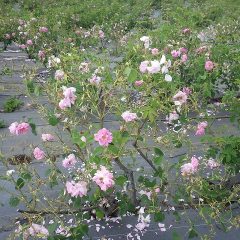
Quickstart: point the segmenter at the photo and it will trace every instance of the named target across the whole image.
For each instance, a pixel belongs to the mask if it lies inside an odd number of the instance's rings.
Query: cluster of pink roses
[[[177,58],[181,56],[181,62],[185,63],[188,59],[188,55],[187,54],[188,50],[187,49],[182,47],[183,48],[181,48],[178,50],[173,50],[171,53],[171,54],[173,58]]]
[[[18,135],[26,134],[28,131],[30,127],[30,125],[28,123],[24,122],[20,123],[16,122],[14,122],[9,126],[9,130],[11,134]]]
[[[77,97],[76,96],[74,93],[76,92],[76,88],[72,87],[66,88],[68,87],[62,86],[63,93],[64,97],[64,99],[62,99],[59,103],[59,107],[63,110],[67,108],[72,106],[74,104]]]
[[[195,173],[198,171],[199,162],[198,157],[197,159],[194,155],[191,159],[191,162],[189,163],[187,163],[181,166],[181,173],[183,176],[187,176]]]

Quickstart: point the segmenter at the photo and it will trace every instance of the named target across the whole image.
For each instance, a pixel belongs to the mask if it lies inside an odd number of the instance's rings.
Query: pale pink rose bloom
[[[149,63],[149,61],[145,61],[141,62],[141,63],[139,67],[140,72],[144,73],[147,72],[147,68]]]
[[[82,139],[80,140],[86,143],[87,140],[85,136],[83,136],[79,139]]]
[[[156,48],[155,48],[151,49],[152,56],[153,55],[155,56],[159,54],[159,50]]]
[[[193,170],[195,173],[198,169],[199,163],[198,157],[197,159],[194,155],[191,159],[191,163],[193,168]]]
[[[150,38],[148,36],[144,36],[140,38],[140,42],[141,40],[144,44],[145,49],[148,49],[150,45]]]
[[[72,87],[66,88],[68,87],[62,86],[63,92],[64,97],[68,99],[69,99],[70,103],[73,104],[74,104],[77,97],[76,96],[74,93],[76,92],[76,88]]]
[[[42,136],[41,137],[44,142],[49,141],[54,141],[54,136],[50,134],[42,134]]]
[[[136,229],[140,231],[143,231],[147,226],[148,228],[149,224],[143,221],[144,222],[140,222],[135,225]]]
[[[29,131],[30,125],[27,123],[24,122],[19,124],[18,125],[16,128],[16,135],[20,135],[25,134]]]
[[[169,114],[170,115],[166,117],[166,119],[170,124],[174,121],[178,120],[179,118],[179,114],[175,111],[173,111],[173,112]]]
[[[38,53],[38,55],[39,59],[43,61],[44,60],[46,55],[45,52],[46,51],[40,50]]]
[[[29,40],[28,39],[26,43],[28,46],[32,46],[33,44],[32,40],[30,39]]]
[[[32,224],[23,234],[24,239],[29,239],[30,235],[32,237],[38,237],[38,236],[42,238],[44,237],[46,238],[49,234],[48,230],[43,226],[38,224],[32,223]]]
[[[66,108],[70,108],[71,107],[71,103],[70,99],[66,98],[62,99],[59,103],[59,105],[60,109],[65,110]]]
[[[160,192],[160,188],[159,187],[155,189],[155,193],[159,193]]]
[[[107,170],[105,166],[100,166],[100,170],[97,170],[97,171],[92,179],[100,188],[102,191],[106,191],[107,189],[112,187],[115,183],[113,179],[113,174],[108,170]]]
[[[197,129],[195,135],[200,136],[205,134],[205,130],[208,125],[208,124],[205,120],[204,122],[200,122],[197,127]]]
[[[72,182],[67,181],[66,184],[66,189],[67,193],[71,195],[73,197],[82,197],[87,195],[87,191],[88,191],[87,187],[87,183],[84,181],[77,182],[71,181]]]
[[[55,75],[55,79],[58,80],[63,80],[64,79],[64,75],[65,75],[64,71],[60,70],[56,70]]]
[[[10,124],[12,125],[9,126],[9,130],[11,134],[17,135],[16,132],[18,124],[18,122],[14,122]]]
[[[26,49],[27,46],[25,44],[21,44],[20,43],[19,48],[24,49]]]
[[[199,54],[203,53],[203,52],[207,51],[208,47],[207,49],[207,46],[201,46],[203,47],[198,47],[200,48],[196,49],[196,53]]]
[[[183,47],[179,49],[180,53],[183,54],[187,54],[188,50],[189,49]]]
[[[91,79],[88,81],[93,85],[99,85],[101,81],[101,77],[94,75],[93,75]]]
[[[99,130],[97,134],[94,134],[94,139],[99,142],[99,145],[106,147],[110,144],[108,143],[111,143],[113,139],[112,134],[110,131],[105,128],[104,128],[100,130]]]
[[[100,39],[103,39],[105,36],[104,32],[101,30],[99,30],[98,34]]]
[[[188,96],[187,98],[187,94],[181,91],[180,91],[175,95],[173,96],[173,100],[175,105],[180,106],[185,103],[186,103]]]
[[[181,62],[185,63],[188,59],[188,55],[187,54],[183,54],[181,57]]]
[[[186,28],[181,31],[185,34],[190,33],[190,29],[188,28]]]
[[[207,62],[206,60],[205,66],[205,70],[208,71],[212,71],[214,67],[214,63],[212,61],[208,60]]]
[[[38,160],[42,160],[45,156],[44,150],[43,152],[40,148],[36,147],[33,152],[34,158]]]
[[[192,90],[188,87],[183,87],[183,90],[182,90],[188,97],[192,92]]]
[[[132,113],[129,111],[125,111],[125,112],[121,114],[123,115],[121,115],[123,119],[127,122],[131,122],[137,119],[137,114],[136,113]]]
[[[39,30],[39,32],[42,32],[47,33],[48,32],[48,28],[46,27],[40,27]]]
[[[62,164],[64,168],[69,168],[74,166],[77,162],[76,158],[74,154],[71,154],[67,156],[62,162]]]
[[[172,79],[171,75],[167,74],[165,74],[165,79],[164,77],[165,81],[170,82],[172,81]]]
[[[211,169],[213,169],[218,167],[221,165],[219,163],[212,159],[209,159],[207,163],[207,166]]]
[[[176,58],[180,56],[180,51],[174,50],[170,52],[172,53],[171,54],[173,58]]]
[[[152,74],[160,72],[161,69],[160,62],[156,60],[152,61],[151,62],[151,66],[149,66],[147,67],[147,71]]]
[[[143,80],[138,80],[136,81],[135,81],[134,85],[138,87],[142,85],[144,82]]]
[[[191,175],[193,172],[193,167],[191,163],[185,163],[187,164],[183,164],[181,167],[181,174],[184,176]]]

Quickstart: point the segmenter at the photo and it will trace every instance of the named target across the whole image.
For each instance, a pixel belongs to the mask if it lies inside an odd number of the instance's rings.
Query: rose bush
[[[9,170],[7,179],[13,182],[20,195],[13,195],[10,201],[14,206],[22,202],[27,209],[21,211],[28,224],[20,224],[16,233],[26,239],[30,236],[44,237],[50,239],[80,239],[87,234],[89,220],[117,216],[122,216],[130,213],[139,215],[138,222],[132,231],[144,233],[147,229],[151,220],[158,222],[161,231],[167,231],[164,222],[166,212],[172,212],[177,221],[181,216],[180,211],[192,208],[211,226],[210,220],[218,222],[225,226],[225,216],[231,213],[231,206],[239,202],[239,136],[216,136],[216,130],[212,128],[216,116],[223,110],[229,109],[233,124],[239,124],[239,92],[238,45],[222,45],[222,49],[212,41],[228,41],[229,36],[223,35],[222,30],[225,23],[213,25],[205,23],[206,16],[201,17],[191,8],[180,7],[173,13],[168,12],[175,6],[173,1],[170,7],[166,4],[162,6],[164,24],[148,31],[143,35],[140,30],[130,34],[122,32],[117,40],[111,32],[111,26],[97,25],[78,29],[71,25],[72,36],[61,34],[58,40],[51,21],[44,23],[42,19],[20,20],[16,30],[16,41],[29,55],[44,63],[52,74],[43,82],[34,81],[35,72],[26,73],[26,85],[29,95],[36,104],[41,115],[46,118],[49,124],[57,127],[61,134],[56,131],[55,135],[47,133],[41,135],[43,145],[32,148],[34,158],[38,161],[43,161],[47,169],[46,176],[42,177],[31,164],[20,164],[15,172],[11,172],[7,161],[2,160]],[[13,122],[9,127],[11,134],[19,135],[28,133],[31,129],[36,134],[35,123]],[[116,65],[112,65],[113,52],[107,41],[112,38],[116,41],[122,60]],[[192,19],[188,26],[184,20],[171,29],[175,16],[180,12]],[[189,217],[189,238],[199,235]],[[54,198],[39,190],[47,186],[56,192]],[[226,227],[237,225],[239,217],[234,217],[227,220]],[[48,98],[49,105],[42,106],[38,101],[38,97],[43,95]],[[236,22],[229,20],[231,29],[226,30],[234,38]],[[67,222],[59,216],[64,213],[71,214],[72,220]],[[200,139],[204,148],[193,140]],[[59,23],[61,27],[66,30],[66,23]],[[44,215],[51,215],[51,222],[47,223],[48,218]],[[23,192],[23,188],[28,189],[28,195]],[[176,157],[174,162],[170,153]],[[180,149],[185,151],[179,155]],[[175,233],[176,239],[181,238]]]

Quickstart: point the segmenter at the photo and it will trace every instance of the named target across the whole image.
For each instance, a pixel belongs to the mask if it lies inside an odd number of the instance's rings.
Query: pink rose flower
[[[55,75],[55,79],[58,80],[63,80],[64,79],[64,75],[65,75],[64,71],[60,70],[56,70]]]
[[[185,34],[186,34],[190,33],[190,29],[189,28],[185,28],[181,31]]]
[[[166,119],[168,122],[168,123],[172,124],[174,120],[175,121],[179,119],[179,114],[175,111],[173,111],[173,112],[169,114],[170,115],[166,117]]]
[[[98,185],[102,191],[106,191],[107,189],[112,187],[115,183],[113,179],[113,174],[109,171],[107,170],[105,166],[100,166],[100,170],[97,171],[92,179]]]
[[[104,32],[101,30],[99,30],[98,34],[100,39],[103,39],[105,36]]]
[[[70,108],[71,107],[71,103],[69,99],[67,98],[62,99],[59,103],[59,105],[60,109],[65,110],[66,108]]]
[[[69,182],[68,180],[66,183],[66,189],[67,193],[71,195],[71,197],[82,197],[87,195],[87,191],[88,191],[87,187],[87,183],[84,181],[77,182],[73,181]]]
[[[34,158],[38,160],[42,160],[45,156],[44,150],[43,152],[40,148],[36,147],[33,152]]]
[[[44,60],[46,55],[45,52],[46,51],[40,50],[38,53],[38,55],[39,59],[43,61]]]
[[[205,70],[208,71],[212,71],[214,67],[214,63],[212,61],[208,60],[207,62],[206,60],[205,66]]]
[[[67,155],[69,156],[65,158],[62,162],[63,167],[65,168],[69,168],[74,166],[77,162],[76,158],[74,154],[69,154],[71,155]]]
[[[19,124],[18,122],[16,122],[12,123],[9,127],[10,133],[14,134],[15,135],[21,135],[26,134],[29,130],[30,126],[29,124],[24,122]]]
[[[180,53],[183,54],[187,54],[188,50],[189,49],[183,47],[179,49]]]
[[[181,91],[180,91],[175,95],[173,96],[173,100],[175,105],[180,106],[185,103],[186,103],[188,96],[187,98],[187,94]]]
[[[68,87],[62,86],[63,91],[64,99],[62,99],[59,103],[59,107],[64,110],[65,109],[72,106],[73,105],[74,105],[76,98],[77,98],[75,94],[74,93],[76,92],[76,88],[72,87],[66,88]]]
[[[155,56],[159,54],[159,50],[156,48],[155,48],[151,49],[152,56],[153,55]]]
[[[191,162],[189,163],[187,163],[181,166],[181,173],[183,176],[187,176],[195,173],[198,171],[199,161],[196,157],[192,157]]]
[[[43,226],[38,224],[32,223],[32,224],[25,232],[24,230],[23,237],[25,239],[29,239],[30,236],[33,237],[37,236],[36,237],[40,236],[42,239],[44,235],[45,239],[49,234],[48,230]]]
[[[110,144],[108,143],[111,143],[113,139],[112,134],[110,131],[105,128],[104,128],[100,130],[99,130],[97,134],[94,134],[94,139],[99,142],[99,145],[106,147]]]
[[[141,62],[141,63],[139,67],[140,72],[144,73],[147,72],[147,68],[149,63],[149,61],[145,61]]]
[[[144,82],[143,80],[138,80],[136,81],[135,81],[134,85],[138,87],[142,85]]]
[[[182,92],[184,92],[188,97],[192,92],[192,90],[188,87],[183,87]]]
[[[122,115],[122,117],[125,121],[126,122],[131,122],[137,119],[137,114],[136,113],[132,113],[129,111],[124,111],[126,112],[122,113],[121,117]]]
[[[207,128],[208,124],[205,120],[204,122],[200,122],[197,127],[196,133],[195,134],[196,136],[200,136],[205,134],[205,129]]]
[[[203,52],[207,51],[207,46],[201,46],[203,47],[198,47],[200,48],[196,49],[196,53],[199,54],[203,53]]]
[[[99,85],[101,81],[101,77],[94,75],[93,75],[91,79],[88,81],[93,85]]]
[[[46,27],[40,27],[39,30],[39,32],[46,33],[48,32],[48,28]]]
[[[32,40],[30,39],[29,40],[28,39],[26,43],[28,46],[32,46],[33,44]]]
[[[147,67],[147,71],[152,74],[160,72],[161,68],[160,66],[160,62],[156,60],[150,62],[151,64],[152,65]]]
[[[54,136],[50,134],[42,134],[42,136],[41,137],[44,142],[50,141],[54,141]]]
[[[181,57],[181,62],[184,63],[188,60],[188,55],[187,54],[183,54]]]
[[[207,163],[207,166],[211,169],[213,169],[218,167],[221,165],[219,163],[212,159],[209,159]]]
[[[180,51],[174,50],[170,52],[172,53],[171,54],[173,58],[176,58],[180,56]]]
[[[26,49],[27,46],[25,44],[21,44],[20,43],[19,48],[24,49]]]
[[[144,36],[140,38],[140,42],[141,40],[144,44],[145,49],[148,49],[150,45],[150,38],[148,36]]]

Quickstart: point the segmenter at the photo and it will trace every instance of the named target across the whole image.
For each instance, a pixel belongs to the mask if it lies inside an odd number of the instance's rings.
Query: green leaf
[[[52,126],[56,126],[57,125],[59,121],[56,116],[52,115],[49,115],[48,120],[49,124]]]
[[[165,218],[165,216],[163,212],[158,212],[154,214],[154,221],[157,222],[163,222]]]
[[[190,239],[193,238],[198,237],[198,234],[194,228],[191,228],[189,231],[188,239],[189,237]]]
[[[163,158],[164,157],[161,156],[153,158],[153,160],[156,165],[160,165],[163,159]]]
[[[9,204],[11,207],[15,207],[20,203],[20,199],[17,197],[11,196],[9,200]]]
[[[172,234],[172,240],[180,240],[183,238],[174,230]]]
[[[155,147],[154,150],[155,154],[161,157],[165,156],[164,155],[164,154],[161,150],[161,149]]]
[[[58,226],[58,223],[52,223],[54,224],[50,224],[48,227],[48,230],[50,235],[54,233]]]
[[[96,209],[96,217],[99,219],[103,219],[105,215],[104,212],[99,209]]]
[[[20,189],[24,186],[25,182],[22,178],[18,178],[18,180],[17,180],[15,188],[18,189]]]
[[[22,174],[21,172],[21,177],[26,180],[30,181],[32,178],[31,174],[28,172],[23,172]]]
[[[115,180],[116,184],[122,187],[123,187],[123,186],[126,182],[128,180],[127,177],[126,177],[122,175],[118,176]]]

